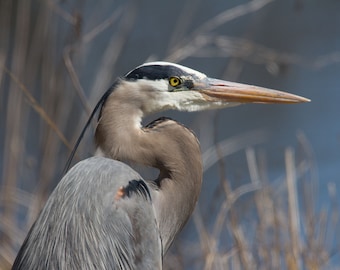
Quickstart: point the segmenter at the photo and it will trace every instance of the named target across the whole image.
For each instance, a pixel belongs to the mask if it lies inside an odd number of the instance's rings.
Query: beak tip
[[[311,102],[311,99],[310,99],[303,97],[299,96],[299,99],[296,100],[296,103],[306,103]]]

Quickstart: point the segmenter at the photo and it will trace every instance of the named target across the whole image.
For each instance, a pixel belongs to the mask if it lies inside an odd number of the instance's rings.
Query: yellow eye
[[[175,87],[181,84],[181,79],[178,77],[170,77],[169,80],[169,84],[173,87]]]

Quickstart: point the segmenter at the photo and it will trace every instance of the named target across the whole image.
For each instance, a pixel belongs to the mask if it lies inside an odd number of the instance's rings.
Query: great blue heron
[[[144,127],[140,124],[142,119],[146,115],[168,109],[174,109],[182,111],[195,111],[221,108],[250,102],[263,103],[295,103],[309,101],[304,98],[284,92],[209,78],[204,74],[180,65],[164,62],[153,62],[139,66],[115,82],[99,102],[95,110],[100,107],[100,113],[95,135],[97,150],[97,156],[79,162],[64,176],[49,198],[44,208],[30,230],[13,265],[14,269],[162,269],[162,259],[179,231],[183,228],[194,208],[200,192],[202,179],[202,164],[199,144],[194,134],[187,128],[175,121],[167,118],[161,118]],[[127,161],[160,169],[158,179],[150,181],[145,180],[122,161]]]

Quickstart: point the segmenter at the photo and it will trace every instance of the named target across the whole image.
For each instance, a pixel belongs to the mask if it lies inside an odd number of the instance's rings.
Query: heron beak
[[[269,89],[245,84],[237,83],[221,80],[211,78],[207,78],[206,82],[197,84],[197,89],[204,97],[208,101],[220,101],[224,102],[247,103],[294,103],[309,102],[310,100],[306,98],[296,95],[276,90]]]

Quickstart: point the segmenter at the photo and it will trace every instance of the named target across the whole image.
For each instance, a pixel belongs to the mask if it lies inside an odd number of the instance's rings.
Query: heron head
[[[168,109],[173,109],[183,111],[198,111],[208,109],[215,109],[233,106],[245,103],[297,103],[311,101],[308,99],[295,95],[280,91],[254,86],[210,78],[204,74],[193,69],[176,64],[167,62],[151,62],[140,65],[126,74],[123,78],[116,81],[111,88],[106,91],[95,107],[79,137],[65,168],[65,172],[69,167],[73,156],[86,130],[97,111],[100,111],[98,119],[101,119],[103,109],[110,99],[111,106],[106,106],[112,108],[117,109],[116,112],[123,108],[128,108],[128,111],[132,112],[131,108],[139,110],[136,119],[138,127],[143,115],[159,112]]]
[[[124,79],[129,83],[137,85],[147,96],[145,108],[145,113],[151,113],[167,109],[175,109],[183,111],[198,111],[208,109],[215,109],[238,105],[244,103],[291,103],[308,102],[308,99],[295,95],[280,91],[255,86],[216,79],[207,77],[206,75],[193,69],[176,64],[167,62],[150,62],[139,66],[125,75]]]

